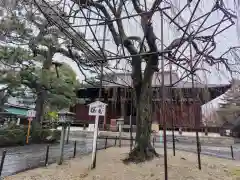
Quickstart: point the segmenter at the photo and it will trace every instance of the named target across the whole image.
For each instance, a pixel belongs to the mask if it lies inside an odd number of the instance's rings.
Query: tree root
[[[133,162],[131,163],[140,163],[146,161],[152,160],[155,157],[160,157],[160,156],[151,145],[148,147],[143,147],[145,148],[138,146],[136,146],[129,154],[127,158],[122,161],[126,164]]]

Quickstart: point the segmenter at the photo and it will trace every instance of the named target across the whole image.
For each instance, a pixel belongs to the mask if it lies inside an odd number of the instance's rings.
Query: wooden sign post
[[[27,112],[28,122],[28,128],[26,140],[26,144],[30,143],[29,142],[30,131],[31,127],[31,123],[34,117],[35,117],[36,111],[32,110],[28,110]]]
[[[92,149],[92,162],[91,167],[93,170],[96,166],[96,152],[97,144],[98,128],[99,120],[99,116],[105,116],[106,109],[106,105],[108,105],[99,101],[95,101],[97,102],[94,102],[90,104],[89,105],[89,115],[91,116],[95,116],[95,122],[94,133]]]

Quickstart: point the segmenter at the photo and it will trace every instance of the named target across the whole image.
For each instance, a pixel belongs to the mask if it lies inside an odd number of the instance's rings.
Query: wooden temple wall
[[[183,103],[182,105],[178,104],[173,104],[167,103],[166,102],[164,111],[168,129],[172,127],[172,118],[175,127],[188,127],[192,128],[196,127],[196,123],[199,123],[200,127],[202,125],[200,121],[201,121],[201,104],[199,103],[191,104]],[[88,123],[86,124],[94,123],[94,117],[88,115],[88,105],[78,104],[73,108],[73,110],[76,114],[76,123]],[[106,114],[105,121],[106,124],[110,124],[111,119],[115,119],[119,118],[123,115],[121,111],[121,105],[119,102],[118,104],[114,103],[108,103]],[[158,104],[154,106],[153,111],[152,120],[159,123],[160,127],[163,125],[163,120],[161,112],[161,107],[158,107],[160,103],[156,103]],[[129,117],[131,113],[132,115],[132,121],[134,125],[136,122],[135,118],[136,114],[134,112],[130,113],[130,104],[125,103],[125,124],[129,124]],[[100,116],[100,124],[104,124],[104,118]]]

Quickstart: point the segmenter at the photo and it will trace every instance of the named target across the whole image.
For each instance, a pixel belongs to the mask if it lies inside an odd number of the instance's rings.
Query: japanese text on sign
[[[106,105],[104,103],[100,102],[97,102],[90,104],[89,109],[89,115],[96,116],[105,116],[105,109]]]
[[[35,117],[36,113],[36,111],[32,110],[28,110],[27,113],[27,117],[31,118]]]

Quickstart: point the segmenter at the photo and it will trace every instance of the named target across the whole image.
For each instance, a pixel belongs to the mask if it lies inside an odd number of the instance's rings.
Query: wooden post
[[[107,107],[106,109],[104,119],[103,125],[103,129],[104,131],[107,130],[106,125],[106,120],[107,116],[106,118],[107,112]]]
[[[121,147],[121,143],[122,129],[122,124],[120,122],[119,127],[119,147]]]
[[[95,124],[94,133],[93,142],[92,157],[92,163],[91,167],[92,169],[96,168],[96,158],[97,144],[98,129],[99,119],[99,115],[96,115],[95,118]]]
[[[30,143],[29,142],[29,138],[30,134],[31,124],[32,118],[28,118],[28,128],[26,140],[26,144]]]

